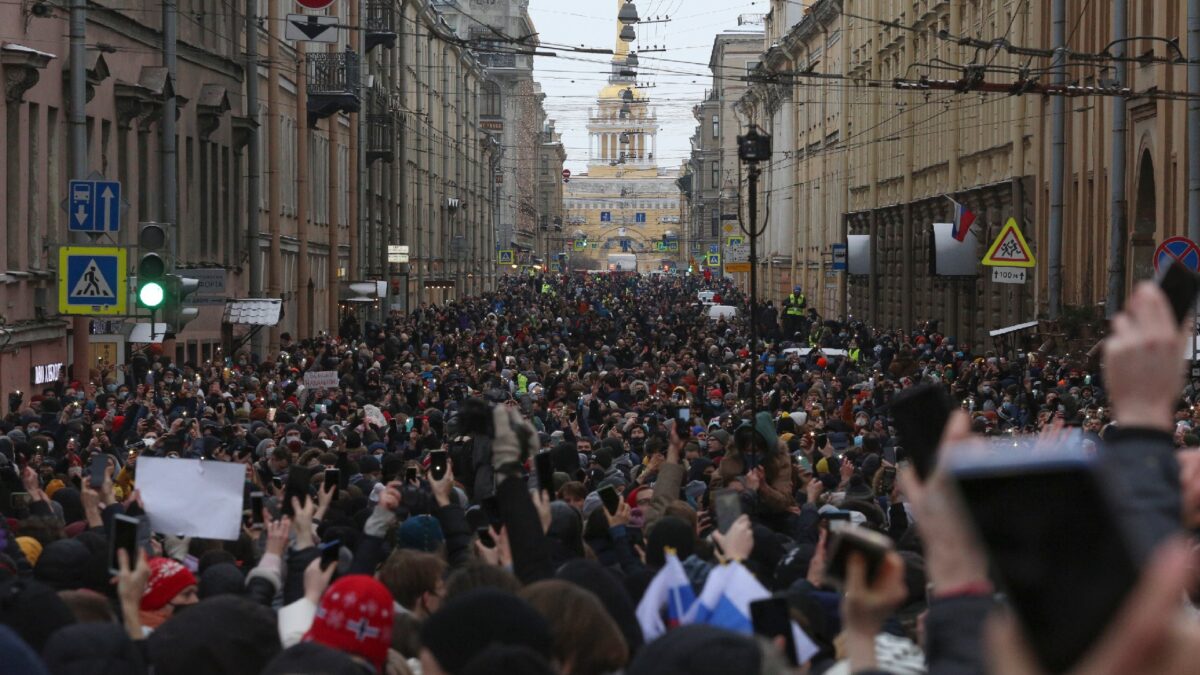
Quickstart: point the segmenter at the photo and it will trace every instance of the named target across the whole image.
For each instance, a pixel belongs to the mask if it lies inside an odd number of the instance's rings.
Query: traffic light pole
[[[88,172],[87,135],[86,128],[86,44],[85,40],[87,8],[87,0],[71,0],[69,24],[69,120],[71,151],[71,178],[79,180],[86,179]],[[77,316],[72,319],[72,378],[80,382],[88,381],[90,374],[89,336],[91,318],[84,316]],[[87,244],[88,240],[85,234],[71,231],[69,242],[75,244]],[[65,283],[66,270],[59,269],[60,283]]]

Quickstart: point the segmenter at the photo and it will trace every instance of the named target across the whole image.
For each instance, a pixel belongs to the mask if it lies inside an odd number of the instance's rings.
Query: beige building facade
[[[246,108],[245,17],[232,7],[180,3],[177,81],[170,82],[162,65],[159,4],[89,3],[87,25],[87,169],[121,183],[127,207],[113,245],[133,245],[140,221],[177,222],[178,267],[204,280],[197,317],[168,346],[180,360],[200,363],[227,355],[221,321],[224,298],[267,297],[283,300],[282,320],[259,347],[270,351],[285,332],[298,339],[336,330],[345,312],[367,317],[491,288],[495,278],[495,161],[500,148],[481,125],[480,92],[486,71],[467,49],[440,37],[446,30],[428,3],[417,0],[366,3],[367,16],[359,17],[358,4],[340,0],[322,12],[363,30],[342,30],[337,44],[293,43],[283,39],[286,13],[299,13],[298,6],[283,1],[260,3],[257,111]],[[37,388],[38,367],[78,362],[107,365],[123,363],[127,347],[121,320],[91,321],[86,355],[68,345],[71,324],[57,313],[57,246],[68,242],[66,213],[60,209],[70,177],[67,12],[52,6],[49,16],[34,15],[29,4],[0,4],[0,65],[6,85],[6,108],[0,122],[8,150],[0,167],[5,196],[0,225],[6,245],[0,257],[0,389]],[[159,132],[164,90],[177,94],[177,214],[164,214]],[[348,281],[383,280],[389,293],[367,307],[346,303]],[[387,262],[387,245],[409,245],[410,263],[404,266]],[[250,173],[262,176],[259,203],[248,203]],[[260,165],[249,167],[248,144],[258,128]],[[246,225],[252,212],[259,214],[260,238],[251,240]],[[250,288],[250,264],[262,269],[262,288]],[[362,65],[345,55],[365,52]]]
[[[680,263],[680,194],[678,169],[660,167],[657,152],[658,119],[650,95],[637,87],[637,56],[629,51],[628,42],[620,36],[623,24],[616,20],[614,12],[615,45],[608,82],[599,92],[594,107],[588,112],[589,153],[587,173],[571,177],[564,192],[564,237],[562,249],[568,253],[572,269],[608,269],[610,255],[636,255],[638,271],[647,272]]]
[[[1026,66],[1045,85],[1050,59],[960,44],[955,35],[990,41],[1002,37],[1015,46],[1049,49],[1052,0],[965,0],[961,2],[830,0],[801,3],[774,0],[767,16],[759,66],[737,110],[774,137],[774,156],[764,169],[759,198],[772,212],[760,249],[761,286],[781,300],[794,284],[803,287],[811,306],[827,317],[853,316],[883,328],[912,328],[934,319],[942,332],[973,344],[986,343],[989,331],[1041,318],[1047,314],[1053,96],[984,91],[964,85],[962,64],[984,64],[982,82],[1011,85]],[[1124,172],[1129,215],[1122,286],[1126,294],[1134,281],[1151,275],[1152,250],[1166,238],[1186,233],[1186,102],[1156,93],[1186,91],[1186,69],[1178,64],[1151,61],[1128,64],[1128,98],[1092,94],[1066,98],[1062,276],[1063,313],[1093,321],[1103,318],[1109,255],[1113,105],[1120,100],[1128,111]],[[952,222],[955,200],[976,214],[977,258],[981,258],[1009,217],[1017,220],[1038,261],[1025,285],[993,283],[989,268],[979,267],[977,276],[943,277],[932,274],[932,224]],[[1069,49],[1078,53],[1100,53],[1113,42],[1113,3],[1067,2]],[[1186,1],[1129,4],[1127,35],[1186,38]],[[850,235],[870,236],[871,273],[851,275],[832,269],[834,249]],[[1067,81],[1086,87],[1107,84],[1112,64],[1079,61],[1068,66]],[[1128,53],[1172,57],[1162,41],[1130,41]]]

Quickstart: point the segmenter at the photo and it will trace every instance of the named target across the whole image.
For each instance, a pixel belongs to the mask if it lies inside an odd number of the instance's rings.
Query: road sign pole
[[[70,0],[69,36],[70,99],[69,112],[71,151],[71,178],[82,180],[86,177],[88,164],[86,120],[86,30],[87,0]],[[72,321],[72,375],[75,380],[85,382],[90,374],[88,352],[89,346],[90,320],[86,317],[75,317]],[[83,233],[70,232],[68,240],[73,243],[83,244],[89,241]],[[65,283],[66,270],[59,268],[59,284]]]

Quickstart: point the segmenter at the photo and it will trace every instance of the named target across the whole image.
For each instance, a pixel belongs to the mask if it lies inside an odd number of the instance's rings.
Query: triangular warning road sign
[[[984,266],[997,266],[1030,268],[1035,267],[1036,261],[1029,246],[1019,228],[1014,218],[1010,218],[1005,224],[1000,233],[988,250],[981,262]]]
[[[115,294],[97,264],[95,259],[90,259],[85,269],[72,289],[69,294],[69,298],[114,298]]]

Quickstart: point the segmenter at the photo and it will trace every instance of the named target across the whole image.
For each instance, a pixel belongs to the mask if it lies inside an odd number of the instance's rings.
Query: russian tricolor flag
[[[682,623],[702,623],[745,635],[752,635],[754,631],[750,609],[751,602],[771,597],[770,593],[745,566],[737,562],[732,562],[714,568],[709,574],[704,588]],[[792,621],[793,638],[796,648],[798,663],[807,663],[818,651],[818,646]]]
[[[947,196],[954,206],[952,236],[958,241],[963,242],[976,218],[975,214],[968,208]]]
[[[684,569],[674,552],[667,550],[665,557],[665,564],[652,580],[636,610],[636,615],[641,626],[644,638],[648,642],[664,634],[668,628],[673,628],[684,623],[685,616],[691,611],[696,599],[695,594]],[[666,620],[664,624],[664,606]]]

